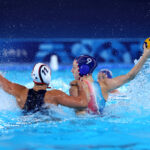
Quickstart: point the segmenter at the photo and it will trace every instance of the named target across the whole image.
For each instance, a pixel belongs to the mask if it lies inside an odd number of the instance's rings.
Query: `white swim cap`
[[[45,84],[49,85],[49,84],[51,80],[51,71],[49,67],[45,64],[41,63],[37,63],[34,67],[31,75],[33,79],[33,81],[37,84]]]

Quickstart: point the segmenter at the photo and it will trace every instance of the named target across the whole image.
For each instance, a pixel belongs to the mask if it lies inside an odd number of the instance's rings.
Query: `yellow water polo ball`
[[[150,38],[147,38],[144,43],[145,43],[146,48],[150,49]]]

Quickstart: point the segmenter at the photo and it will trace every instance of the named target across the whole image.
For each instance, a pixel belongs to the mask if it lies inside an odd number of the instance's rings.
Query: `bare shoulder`
[[[12,88],[9,88],[11,89],[7,92],[15,96],[18,104],[21,108],[23,108],[27,98],[28,92],[29,89],[24,86],[14,83],[12,83]]]
[[[22,94],[23,96],[25,92],[26,94],[28,90],[29,89],[24,86],[16,83],[13,83],[9,82],[11,83],[6,86],[5,84],[4,90],[10,94],[16,96],[14,97],[18,97],[18,98],[22,96]]]
[[[68,95],[63,92],[59,90],[49,90],[51,91],[47,91],[45,95],[45,100],[44,98],[45,102],[53,104],[57,104],[56,100],[59,96],[60,97]]]
[[[54,89],[53,90],[47,91],[46,94],[48,96],[62,96],[60,95],[65,94],[63,91]]]
[[[12,87],[21,91],[28,90],[28,88],[20,84],[14,83],[12,83]]]

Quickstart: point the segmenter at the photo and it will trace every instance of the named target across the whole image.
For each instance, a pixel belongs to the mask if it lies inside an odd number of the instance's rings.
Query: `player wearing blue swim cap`
[[[144,43],[143,47],[145,49],[144,50],[142,55],[139,61],[127,74],[123,75],[113,78],[112,77],[110,72],[105,70],[102,73],[98,78],[98,82],[94,81],[92,74],[97,65],[96,61],[93,57],[86,55],[82,55],[76,58],[73,63],[72,73],[73,73],[75,79],[83,81],[82,83],[87,96],[88,105],[87,109],[82,112],[91,112],[95,114],[101,114],[104,108],[105,104],[106,100],[107,101],[109,93],[111,93],[114,89],[118,88],[124,84],[135,78],[135,77],[142,67],[147,59],[150,58],[150,48],[147,48]],[[78,90],[76,86],[73,85],[75,84],[71,84],[71,87],[69,91],[70,93],[70,95],[77,96],[78,96]],[[105,72],[106,74],[105,76],[104,74]],[[80,111],[82,110],[81,108]]]
[[[101,69],[98,74],[98,80],[100,81],[106,79],[104,78],[112,79],[112,71],[108,69]],[[115,89],[113,90],[109,93],[119,94],[120,93],[119,90]]]
[[[79,76],[80,75],[82,77],[89,74],[92,74],[97,65],[96,59],[95,58],[88,55],[82,55],[76,58],[75,59],[78,65]]]
[[[99,73],[103,73],[108,77],[106,78],[110,78],[111,80],[112,76],[112,72],[108,69],[101,69]]]
[[[74,59],[73,65],[72,72],[75,78],[75,79],[83,81],[84,88],[87,94],[88,108],[86,110],[82,110],[81,112],[81,109],[76,111],[77,113],[90,112],[95,114],[99,114],[101,113],[103,108],[104,108],[105,102],[105,100],[102,95],[100,87],[98,82],[95,82],[92,76],[92,74],[97,65],[96,59],[94,57],[87,55],[82,55]],[[74,85],[72,84],[71,83],[70,95],[76,96],[79,94],[75,92],[78,91]]]

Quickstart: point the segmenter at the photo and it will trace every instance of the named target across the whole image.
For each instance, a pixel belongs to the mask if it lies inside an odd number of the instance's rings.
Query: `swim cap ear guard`
[[[45,84],[49,85],[49,84],[51,80],[51,71],[49,67],[45,64],[41,63],[37,63],[34,67],[31,75],[33,80],[36,84]]]
[[[75,59],[77,62],[79,69],[79,74],[81,77],[85,75],[91,74],[93,72],[97,65],[97,63],[94,57],[93,57],[86,55],[82,55]]]
[[[79,69],[80,76],[83,75],[85,75],[89,73],[90,69],[88,65],[81,65]]]

